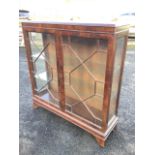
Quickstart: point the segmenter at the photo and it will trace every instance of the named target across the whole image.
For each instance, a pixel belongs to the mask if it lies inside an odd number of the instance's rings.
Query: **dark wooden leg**
[[[96,137],[95,136],[97,143],[98,143],[100,147],[104,147],[105,146],[105,142],[104,139]]]

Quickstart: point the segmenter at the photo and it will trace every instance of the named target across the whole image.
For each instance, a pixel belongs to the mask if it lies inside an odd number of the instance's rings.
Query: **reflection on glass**
[[[34,72],[34,76],[36,83],[36,94],[40,96],[42,99],[46,100],[51,103],[56,104],[58,107],[59,105],[58,86],[57,81],[58,83],[57,77],[57,73],[55,47],[55,43],[54,36],[50,34],[45,34],[30,32],[32,33],[29,33],[30,38],[32,62],[33,62],[34,69],[33,74]]]
[[[123,38],[118,38],[117,41],[116,46],[117,44],[115,56],[114,69],[113,74],[112,89],[111,93],[110,106],[109,116],[109,120],[111,119],[114,114],[115,116],[116,106],[117,94],[118,90],[119,82],[121,67],[121,62],[123,51],[124,43],[125,39]]]
[[[97,125],[101,125],[102,121],[101,115],[102,111],[103,99],[103,92],[105,76],[105,72],[107,52],[107,40],[101,39],[93,39],[89,38],[73,37],[63,36],[62,41],[63,39],[63,41],[62,47],[64,55],[65,89],[65,93],[66,97],[65,99],[68,111],[75,115],[83,118],[96,124]]]
[[[31,49],[32,57],[33,59],[37,58],[39,54],[42,50],[44,46],[43,47],[43,43],[42,34],[40,33],[30,32],[29,35],[31,45]]]

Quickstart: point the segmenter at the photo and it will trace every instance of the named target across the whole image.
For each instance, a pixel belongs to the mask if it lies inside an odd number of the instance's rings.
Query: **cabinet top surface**
[[[120,31],[127,30],[129,29],[130,25],[125,23],[120,23],[112,22],[104,23],[88,22],[77,22],[69,21],[65,22],[57,21],[25,21],[27,22],[22,22],[23,29],[24,28],[28,27],[37,28],[47,29],[53,28],[57,29],[72,30],[77,30],[90,31],[107,32],[116,32]]]
[[[80,22],[66,21],[67,22],[63,21],[65,22],[61,21],[26,21],[22,23],[40,24],[49,24],[54,25],[52,24],[65,25],[74,25],[89,26],[97,26],[112,27],[116,27],[126,25],[126,26],[130,24],[125,23],[115,22],[107,22],[103,23],[99,22],[101,23],[97,22],[86,22],[78,21]]]

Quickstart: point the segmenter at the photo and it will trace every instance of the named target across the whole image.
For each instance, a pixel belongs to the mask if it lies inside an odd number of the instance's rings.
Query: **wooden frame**
[[[49,22],[45,23],[39,22],[24,22],[22,24],[24,37],[27,56],[29,70],[32,87],[33,98],[33,102],[34,108],[38,107],[42,107],[50,111],[76,125],[85,130],[94,136],[100,146],[104,147],[106,139],[111,132],[115,127],[118,121],[117,113],[118,109],[119,97],[120,93],[124,62],[125,60],[125,55],[127,43],[129,25],[102,24],[78,23],[59,23],[53,22],[49,23]],[[103,86],[104,90],[103,96],[102,115],[102,123],[100,127],[94,123],[83,118],[77,116],[70,112],[66,110],[65,94],[64,73],[64,61],[63,59],[65,54],[62,48],[62,35],[69,36],[75,36],[89,38],[103,39],[107,39],[107,56],[105,74],[105,82]],[[47,101],[38,96],[35,89],[36,87],[36,81],[34,77],[34,64],[33,64],[31,47],[29,35],[30,32],[44,33],[53,34],[55,37],[56,59],[58,76],[58,88],[59,94],[58,94],[60,101],[60,107],[58,107],[53,104],[51,104]],[[116,51],[121,51],[120,60],[121,60],[120,65],[120,70],[118,76],[119,82],[117,79],[118,87],[114,93],[117,94],[116,100],[114,104],[115,104],[115,108],[113,108],[114,113],[111,118],[109,115],[112,93],[112,89],[113,79],[116,77],[113,75],[114,71],[116,55]],[[119,46],[117,42],[117,38],[125,38],[121,48],[117,50],[116,47]]]

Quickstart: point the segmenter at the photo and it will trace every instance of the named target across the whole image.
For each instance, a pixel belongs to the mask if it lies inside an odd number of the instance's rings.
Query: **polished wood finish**
[[[96,139],[97,143],[102,147],[105,147],[105,142],[112,130],[116,127],[118,120],[117,114],[123,71],[128,34],[129,25],[102,24],[98,23],[76,23],[68,22],[70,23],[54,22],[24,22],[22,24],[26,49],[30,77],[32,86],[33,100],[33,108],[42,107],[50,111],[76,125],[93,135]],[[42,36],[42,43],[38,43],[39,50],[40,54],[37,54],[37,58],[33,59],[32,49],[32,43],[30,39],[31,32],[43,35]],[[46,74],[44,78],[42,73],[36,74],[36,63],[42,63],[40,69],[44,67]],[[40,77],[45,80],[41,80],[45,82],[38,91],[38,85],[37,78]],[[55,42],[51,42],[47,35],[52,36],[53,34]],[[118,38],[123,38],[124,42],[118,42]],[[118,88],[114,81],[114,77],[118,82]],[[102,81],[98,80],[97,77],[102,77]],[[47,79],[52,76],[49,83]],[[46,57],[46,62],[42,62]],[[123,45],[119,47],[118,43]],[[120,61],[116,64],[118,58]],[[52,64],[48,65],[50,60]],[[91,88],[93,93],[91,95]],[[101,55],[103,59],[101,61]],[[56,88],[57,84],[59,88]],[[121,51],[120,54],[117,52]],[[113,84],[114,91],[112,88]],[[80,82],[82,82],[80,86]]]
[[[62,110],[65,111],[65,95],[64,82],[64,78],[63,63],[63,54],[62,49],[60,45],[61,45],[61,37],[58,31],[57,30],[55,39],[56,43],[56,57],[57,61],[58,77],[58,85],[59,91],[60,105]]]
[[[107,126],[109,113],[109,106],[111,90],[112,81],[113,67],[114,63],[115,49],[115,37],[111,38],[113,37],[109,38],[108,49],[107,61],[106,66],[106,70],[105,85],[103,86],[104,88],[104,92],[107,92],[105,93],[104,93],[103,108],[102,112],[103,116],[102,121],[103,119],[102,130],[105,131],[107,130]]]

